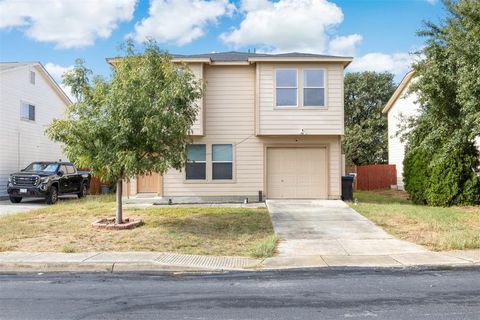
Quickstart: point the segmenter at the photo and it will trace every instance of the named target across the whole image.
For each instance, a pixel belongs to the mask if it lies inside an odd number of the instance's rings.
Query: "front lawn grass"
[[[408,198],[408,195],[404,192],[387,190],[389,191],[361,191],[355,192],[354,197],[358,202],[358,206],[350,202],[351,207],[396,237],[425,246],[433,251],[476,249],[480,247],[480,207],[432,207],[413,204]]]
[[[272,241],[273,229],[270,218],[266,209],[227,208],[189,208],[157,207],[145,209],[125,209],[124,217],[134,216],[143,219],[144,225],[132,230],[114,231],[94,229],[90,223],[99,218],[114,216],[114,198],[110,196],[90,196],[80,200],[63,201],[50,207],[0,218],[0,251],[45,251],[68,252],[105,251],[142,251],[175,252],[188,254],[250,256],[261,257],[272,255],[275,247],[276,239]]]

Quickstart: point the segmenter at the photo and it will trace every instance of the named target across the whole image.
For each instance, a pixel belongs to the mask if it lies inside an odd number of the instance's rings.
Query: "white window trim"
[[[23,100],[21,100],[20,103],[19,114],[21,122],[22,121],[28,122],[35,123],[37,118],[37,109],[36,104],[31,103]],[[34,120],[30,120],[32,119],[22,117],[22,106],[24,105],[32,105],[34,108]]]
[[[193,143],[190,145],[204,145],[205,147],[205,160],[203,161],[189,161],[187,157],[187,159],[186,164],[191,163],[205,163],[205,178],[203,179],[188,179],[187,176],[187,170],[185,165],[185,168],[184,181],[189,182],[187,183],[204,182],[208,180],[208,169],[207,160],[208,152],[207,147],[208,149],[208,144],[202,143]]]
[[[295,68],[292,67],[288,68],[275,68],[274,73],[274,84],[275,82],[274,89],[275,90],[274,97],[275,95],[274,104],[274,108],[279,109],[285,109],[298,108],[299,104],[299,72],[298,68]],[[296,105],[288,106],[278,106],[277,103],[277,89],[296,89]],[[291,70],[295,71],[296,75],[296,86],[294,87],[281,87],[277,86],[276,81],[277,83],[277,71],[280,70]]]
[[[183,183],[186,184],[236,184],[236,144],[232,142],[221,142],[209,143],[192,143],[195,144],[202,144],[206,145],[206,179],[196,179],[194,180],[186,179],[186,171],[183,175]],[[212,149],[213,144],[228,144],[232,145],[232,179],[217,179],[213,180],[212,177],[213,176],[212,167],[213,167],[212,163],[213,151],[212,153],[213,147]]]
[[[302,108],[307,109],[317,109],[321,108],[325,109],[327,106],[327,78],[326,80],[327,76],[326,77],[327,72],[325,68],[303,68],[302,71],[303,78],[302,85]],[[324,105],[312,106],[305,106],[305,100],[304,102],[305,93],[305,89],[324,89]],[[305,71],[310,71],[308,70],[317,71],[323,71],[323,87],[314,87],[306,86],[305,82]]]
[[[234,144],[230,143],[212,143],[211,146],[211,151],[212,149],[211,156],[211,180],[215,182],[222,181],[227,181],[229,182],[234,180]],[[231,167],[232,173],[231,171],[232,178],[230,179],[214,179],[213,176],[213,164],[215,163],[231,163],[232,165],[232,169]],[[213,146],[216,145],[230,145],[231,147],[231,153],[232,160],[230,161],[214,161],[213,158]]]

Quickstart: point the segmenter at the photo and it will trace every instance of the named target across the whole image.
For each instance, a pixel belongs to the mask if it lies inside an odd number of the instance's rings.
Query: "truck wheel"
[[[81,190],[78,194],[78,198],[82,198],[86,196],[87,196],[87,190],[88,192],[87,186],[86,184],[82,184],[81,189]]]
[[[10,196],[9,198],[12,203],[20,203],[22,199],[22,197],[16,197]]]
[[[58,190],[56,186],[52,186],[51,189],[50,194],[47,196],[46,201],[47,204],[55,204],[58,200]]]

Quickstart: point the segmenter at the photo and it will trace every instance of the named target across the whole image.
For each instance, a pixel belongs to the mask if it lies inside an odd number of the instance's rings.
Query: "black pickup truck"
[[[88,191],[90,180],[90,176],[89,172],[83,171],[78,171],[72,163],[68,162],[34,162],[19,172],[11,174],[8,181],[7,190],[11,203],[20,203],[22,198],[31,197],[38,197],[45,198],[47,204],[53,204],[57,202],[59,195],[77,194],[79,198],[86,196]]]

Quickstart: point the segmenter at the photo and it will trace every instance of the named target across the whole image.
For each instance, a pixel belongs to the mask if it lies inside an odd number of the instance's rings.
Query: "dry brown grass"
[[[436,251],[474,249],[480,248],[480,207],[452,207],[448,208],[417,205],[410,202],[407,193],[389,190],[374,192],[356,192],[354,196],[358,201],[358,206],[350,205],[356,210],[392,234],[399,238],[422,245]]]
[[[142,251],[177,252],[191,254],[250,256],[257,255],[258,247],[271,241],[273,230],[270,218],[265,209],[223,208],[175,208],[169,207],[142,209],[125,209],[124,217],[133,216],[140,217],[145,222],[142,226],[132,230],[115,231],[101,230],[91,227],[91,222],[99,218],[114,216],[114,199],[110,197],[89,197],[81,200],[67,201],[47,208],[0,218],[0,250],[76,252],[97,251]]]

